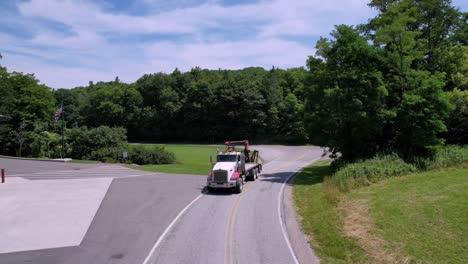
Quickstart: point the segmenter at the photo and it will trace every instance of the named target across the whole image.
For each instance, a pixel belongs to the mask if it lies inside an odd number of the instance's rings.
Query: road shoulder
[[[300,226],[299,216],[296,211],[294,204],[292,193],[294,180],[297,175],[295,174],[286,185],[283,198],[284,218],[286,227],[291,245],[299,263],[312,263],[310,264],[320,263],[319,259],[313,251],[310,246],[308,242],[310,238],[305,235]]]

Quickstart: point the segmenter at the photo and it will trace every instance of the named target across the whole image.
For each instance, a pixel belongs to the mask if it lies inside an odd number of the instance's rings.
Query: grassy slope
[[[322,186],[323,178],[329,175],[329,168],[328,161],[320,161],[304,169],[294,180],[293,198],[299,214],[302,217],[301,222],[304,232],[312,239],[309,242],[316,253],[321,259],[322,263],[355,263],[365,260],[365,255],[362,249],[358,246],[356,241],[346,238],[341,231],[341,227],[339,215],[334,204],[330,202],[323,190]]]
[[[175,145],[157,145],[160,146],[164,146],[168,150],[174,153],[177,160],[176,164],[154,165],[132,166],[130,168],[154,172],[174,173],[189,174],[199,174],[204,175],[208,173],[211,167],[209,160],[210,154],[214,159],[216,154],[217,149],[223,150],[225,147],[215,146],[208,146],[186,145]]]
[[[377,228],[377,234],[389,242],[390,247],[400,250],[411,258],[427,263],[467,263],[468,259],[468,169],[449,169],[415,174],[410,176],[391,179],[382,184],[372,186],[358,190],[370,199],[370,214],[374,220]]]
[[[468,256],[468,169],[448,169],[415,174],[386,180],[378,184],[356,190],[350,193],[342,194],[341,199],[369,199],[369,213],[375,224],[375,234],[386,241],[390,252],[402,253],[414,260],[432,263],[466,263]],[[343,233],[343,217],[332,199],[328,198],[322,183],[322,179],[328,172],[328,167],[324,162],[307,168],[296,178],[293,192],[295,203],[302,218],[302,225],[305,232],[312,237],[311,245],[324,263],[349,262],[365,261],[369,258],[356,241],[345,237]]]

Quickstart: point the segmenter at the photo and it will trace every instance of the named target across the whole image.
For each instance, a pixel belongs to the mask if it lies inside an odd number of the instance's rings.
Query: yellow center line
[[[226,264],[233,264],[232,244],[235,221],[242,197],[250,190],[255,183],[254,181],[253,183],[248,185],[244,187],[242,193],[237,196],[236,200],[228,220],[228,225],[227,223],[225,233],[224,262]]]

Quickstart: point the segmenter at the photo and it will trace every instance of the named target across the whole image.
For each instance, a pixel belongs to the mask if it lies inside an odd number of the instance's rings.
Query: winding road
[[[243,263],[297,263],[304,262],[304,258],[298,256],[297,252],[305,250],[296,247],[309,247],[298,242],[301,238],[294,237],[296,232],[287,233],[291,226],[286,226],[292,216],[288,212],[283,198],[287,180],[297,171],[320,158],[323,150],[314,147],[266,146],[254,146],[266,161],[261,176],[255,181],[247,182],[241,195],[225,191],[207,193],[204,188],[206,178],[199,175],[181,175],[138,172],[118,166],[104,168],[100,165],[75,166],[71,169],[54,164],[49,171],[46,167],[39,173],[33,173],[26,169],[15,176],[36,182],[50,181],[59,184],[80,180],[80,175],[87,175],[87,180],[93,180],[93,174],[98,181],[107,176],[111,182],[88,228],[78,244],[51,248],[37,248],[33,250],[12,251],[0,254],[0,263],[144,263],[222,263],[226,264]],[[307,263],[314,262],[313,254],[309,251],[310,258],[305,257]],[[22,168],[35,165],[30,162]],[[0,159],[0,163],[7,163],[4,159]],[[2,243],[0,238],[0,253]]]

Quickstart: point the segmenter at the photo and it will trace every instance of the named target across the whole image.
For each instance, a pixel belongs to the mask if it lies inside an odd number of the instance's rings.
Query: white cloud
[[[179,44],[170,42],[158,43],[152,45],[146,51],[147,56],[150,60],[149,66],[156,68],[161,68],[168,71],[177,67],[183,70],[188,70],[193,67],[199,65],[206,68],[215,69],[221,68],[236,69],[251,66],[260,66],[268,68],[272,66],[286,67],[303,66],[308,55],[312,55],[313,50],[305,47],[295,42],[275,39],[258,39],[254,40],[229,42],[209,43]]]
[[[42,28],[29,41],[0,34],[0,47],[13,51],[15,54],[4,53],[5,60],[1,62],[10,69],[27,72],[34,72],[38,78],[53,87],[70,87],[87,84],[88,80],[109,80],[118,75],[125,81],[133,81],[144,73],[162,71],[171,71],[176,67],[185,71],[196,66],[213,69],[224,68],[232,69],[250,66],[261,66],[269,68],[273,65],[281,67],[292,67],[303,66],[307,56],[314,53],[312,39],[329,33],[335,24],[353,24],[365,22],[373,14],[364,1],[358,0],[338,0],[324,1],[314,0],[279,0],[224,6],[217,1],[210,1],[197,5],[191,0],[177,0],[174,9],[153,10],[162,3],[158,0],[150,5],[148,14],[140,16],[112,13],[96,3],[89,0],[82,1],[66,0],[34,0],[18,3],[20,15],[30,21],[40,18],[66,24],[74,34],[66,36],[61,33],[48,28]],[[173,35],[184,34],[184,41],[155,40],[143,43],[136,41],[120,41],[116,43],[109,39],[107,35],[144,34],[157,33]],[[226,31],[233,26],[257,33],[247,37],[238,32]],[[228,40],[218,37],[213,37],[212,31],[234,34]],[[291,40],[290,36],[299,37],[311,37],[310,44]],[[37,58],[20,55],[22,53],[35,54]],[[181,8],[185,1],[190,2],[189,7]]]

